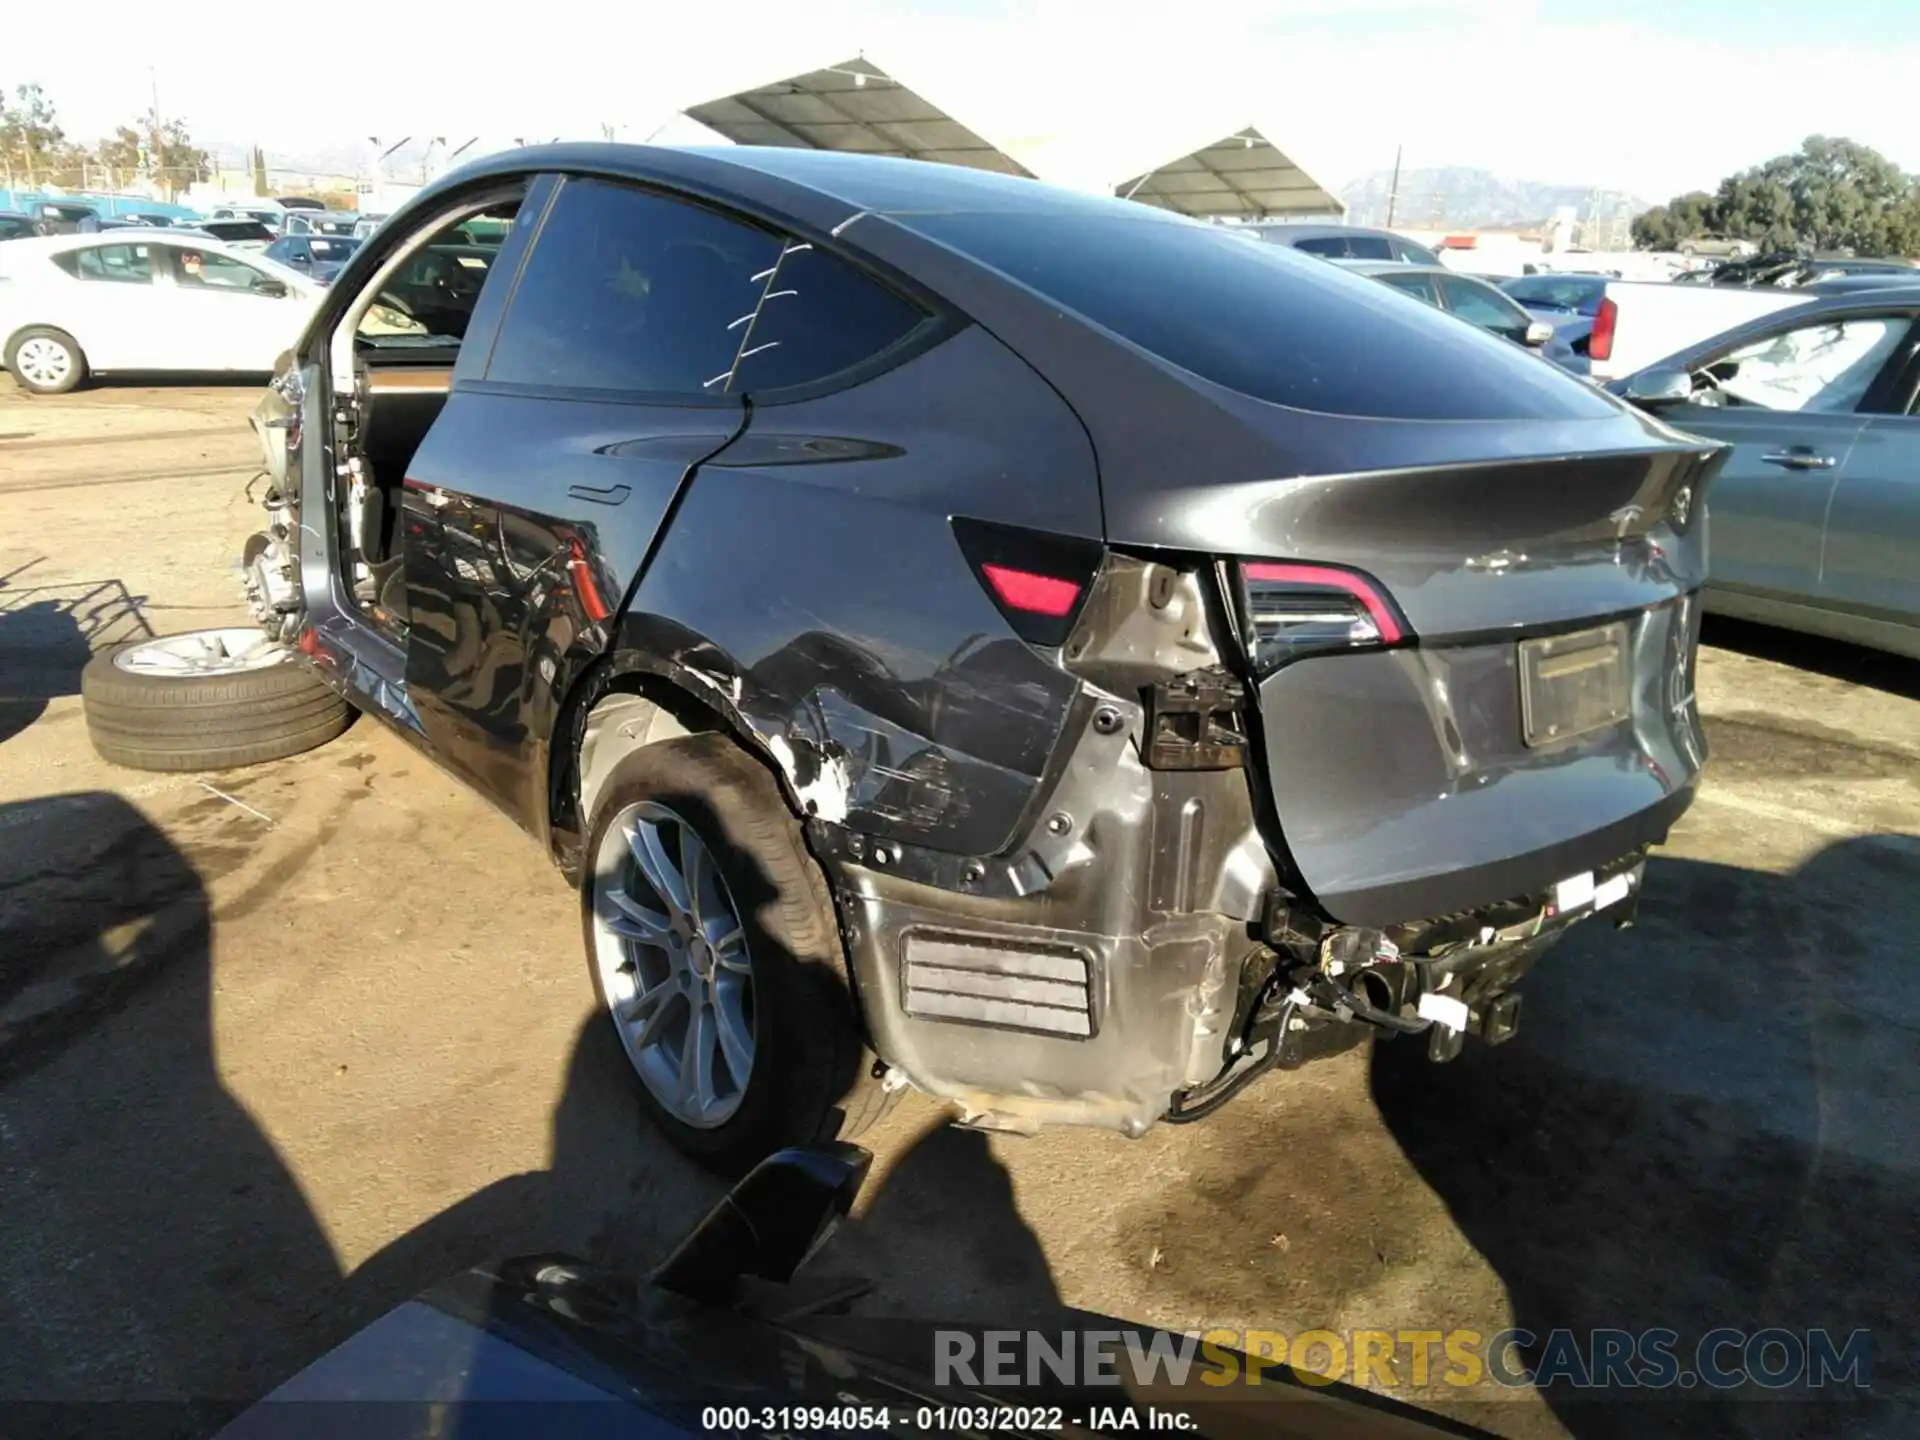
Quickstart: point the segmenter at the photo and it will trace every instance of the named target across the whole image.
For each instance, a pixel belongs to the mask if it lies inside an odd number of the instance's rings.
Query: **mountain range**
[[[1453,166],[1401,170],[1397,198],[1392,207],[1395,225],[1416,228],[1476,228],[1530,224],[1551,219],[1562,208],[1572,208],[1576,221],[1628,219],[1650,208],[1652,203],[1622,192],[1583,185],[1513,179],[1485,169]],[[1340,190],[1351,223],[1378,225],[1386,223],[1394,178],[1391,170],[1381,170],[1352,181]]]

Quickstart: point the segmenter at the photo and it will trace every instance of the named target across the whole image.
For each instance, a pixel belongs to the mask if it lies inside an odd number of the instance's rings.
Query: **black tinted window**
[[[703,208],[642,191],[593,181],[569,181],[558,195],[538,235],[498,338],[488,376],[494,380],[546,386],[707,394],[728,378],[766,278],[782,253],[779,238]]]
[[[1496,337],[1479,334],[1370,280],[1275,245],[1253,245],[1219,228],[1146,213],[1139,218],[1035,212],[991,213],[898,214],[898,222],[974,257],[1141,348],[1205,379],[1257,398],[1314,411],[1370,417],[1479,419],[1600,417],[1614,413],[1610,401]]]
[[[888,349],[916,328],[925,317],[921,310],[834,256],[797,240],[787,245],[743,343],[740,361],[727,388],[742,392],[778,389],[810,383],[853,367]]]
[[[1358,259],[1390,261],[1394,259],[1392,247],[1385,237],[1368,235],[1355,235],[1348,238],[1351,256]]]
[[[1336,237],[1309,237],[1292,242],[1292,248],[1311,254],[1333,258],[1351,258],[1348,238],[1344,236]]]
[[[523,384],[646,392],[715,394],[782,388],[818,380],[861,362],[899,340],[924,318],[918,309],[828,253],[680,200],[601,182],[570,180],[562,190],[539,233],[496,346],[488,378]]]
[[[1398,254],[1398,258],[1409,263],[1425,265],[1437,265],[1441,263],[1438,256],[1431,250],[1419,244],[1397,237],[1392,242]]]

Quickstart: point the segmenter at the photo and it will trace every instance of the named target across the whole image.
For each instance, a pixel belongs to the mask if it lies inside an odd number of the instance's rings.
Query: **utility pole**
[[[1393,225],[1396,211],[1403,150],[1403,145],[1397,145],[1389,193],[1385,226],[1390,229]]]
[[[166,182],[162,141],[162,128],[157,89],[157,69],[150,66],[150,166],[157,199],[164,198],[171,202],[173,194]]]

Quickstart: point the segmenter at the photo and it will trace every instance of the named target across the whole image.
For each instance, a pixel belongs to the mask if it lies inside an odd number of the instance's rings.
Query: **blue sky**
[[[542,26],[491,24],[477,8],[332,0],[319,19],[286,31],[244,6],[245,24],[153,25],[146,0],[93,0],[80,27],[71,8],[16,3],[0,59],[0,84],[39,79],[56,97],[71,132],[89,139],[145,107],[149,64],[158,72],[163,112],[187,115],[198,135],[285,150],[364,145],[368,135],[592,135],[609,124],[624,138],[684,138],[687,127],[667,123],[680,107],[738,87],[844,59],[858,50],[992,136],[1091,136],[1150,165],[1155,151],[1255,123],[1329,185],[1390,165],[1400,142],[1409,166],[1479,165],[1521,178],[1608,186],[1659,199],[1793,147],[1806,133],[1850,134],[1920,171],[1918,0],[1830,0],[1822,6],[1724,0],[1096,0],[726,0],[721,9],[691,1],[541,0]],[[117,49],[91,36],[140,35]]]

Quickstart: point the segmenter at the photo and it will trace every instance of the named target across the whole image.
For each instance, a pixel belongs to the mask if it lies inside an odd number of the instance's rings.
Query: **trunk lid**
[[[1288,476],[1108,492],[1110,537],[1118,543],[1172,545],[1217,556],[1253,674],[1261,742],[1258,757],[1294,880],[1341,922],[1390,926],[1536,895],[1661,839],[1688,802],[1705,754],[1691,687],[1706,555],[1703,495],[1723,461],[1723,448],[1621,416],[1615,421],[1369,425],[1298,413],[1286,416]],[[1338,454],[1349,458],[1335,473],[1296,473],[1311,465]],[[1302,643],[1262,644],[1275,625]],[[1355,624],[1335,624],[1344,604]]]

